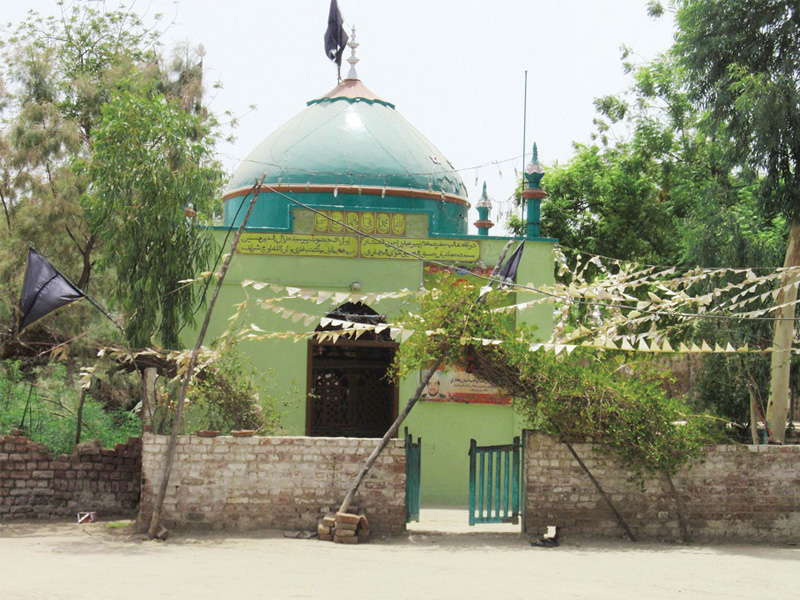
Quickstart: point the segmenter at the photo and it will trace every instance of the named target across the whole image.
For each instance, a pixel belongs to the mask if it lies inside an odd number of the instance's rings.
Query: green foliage
[[[192,407],[187,413],[187,429],[210,429],[228,433],[232,430],[258,430],[261,435],[274,434],[279,428],[279,415],[275,406],[275,400],[270,395],[263,399],[259,398],[259,387],[256,373],[244,360],[234,342],[221,348],[218,360],[203,369],[198,376],[189,397]]]
[[[418,332],[401,345],[394,368],[395,375],[400,376],[428,367],[438,358],[466,369],[513,396],[516,408],[529,422],[568,440],[593,440],[636,472],[673,474],[710,442],[718,439],[715,422],[704,415],[694,415],[676,399],[667,398],[662,386],[664,375],[647,362],[631,364],[621,355],[580,350],[566,356],[530,349],[536,335],[522,327],[516,328],[508,315],[493,310],[504,293],[492,292],[486,305],[476,303],[478,290],[466,284],[444,279],[434,292],[424,300],[421,315],[408,315],[402,326],[415,328]],[[482,344],[482,339],[501,340],[502,344]]]
[[[546,430],[571,440],[591,440],[600,444],[601,449],[620,458],[628,467],[639,473],[672,475],[692,458],[698,456],[706,445],[721,438],[715,422],[704,415],[694,415],[679,399],[666,397],[663,385],[666,376],[648,360],[630,363],[630,357],[611,353],[600,354],[577,351],[568,357],[546,361],[544,373],[530,373],[524,363],[521,369],[524,380],[538,382],[538,396],[524,397],[517,402],[517,409],[529,419],[543,418]]]
[[[184,216],[184,208],[191,203],[199,213],[210,213],[222,180],[222,171],[213,158],[214,136],[208,121],[187,112],[163,96],[144,97],[128,92],[117,93],[105,107],[91,146],[92,157],[81,171],[88,174],[93,183],[84,201],[92,229],[107,246],[103,262],[117,273],[115,298],[126,314],[125,334],[133,346],[146,346],[156,333],[165,347],[176,348],[180,345],[179,332],[183,323],[190,322],[203,288],[179,283],[192,278],[210,262],[214,247],[210,232]]]
[[[40,369],[31,375],[35,376],[35,382],[24,377],[18,361],[5,361],[0,364],[0,433],[6,433],[13,428],[23,428],[30,439],[44,444],[56,454],[71,453],[75,440],[77,424],[77,410],[80,393],[70,381],[65,366],[60,364],[50,368]],[[133,412],[117,409],[108,409],[89,395],[85,399],[82,417],[82,441],[97,439],[106,447],[112,447],[117,443],[124,443],[129,436],[141,435],[140,419]]]
[[[542,206],[542,235],[559,239],[564,245],[584,251],[620,259],[635,258],[652,263],[662,264],[673,262],[677,256],[677,239],[669,205],[663,202],[654,174],[655,166],[651,159],[637,155],[629,145],[622,145],[612,148],[576,145],[576,153],[567,165],[550,169],[545,180],[549,198]]]
[[[721,2],[717,0],[674,0],[678,28],[673,52],[686,74],[686,89],[695,105],[708,110],[708,115],[699,127],[710,136],[723,134],[729,137],[732,158],[744,169],[762,173],[757,189],[763,222],[781,216],[791,225],[794,245],[800,244],[797,233],[800,229],[800,83],[800,11],[794,0],[754,0],[746,2]],[[796,376],[800,363],[796,357],[789,369],[779,368],[784,357],[775,354],[772,363],[769,409],[765,418],[773,421],[777,439],[782,440],[783,422],[790,398],[793,378],[796,390]],[[786,320],[774,322],[773,348],[790,346],[797,330],[790,318],[798,314],[794,309],[785,309],[775,314]],[[790,252],[791,245],[786,245],[786,266],[800,266]],[[790,304],[796,297],[796,290],[790,290],[781,301]],[[791,275],[785,274],[783,286],[791,283]]]
[[[800,11],[793,0],[750,0],[746,2],[721,2],[717,0],[675,0],[678,29],[674,50],[687,74],[687,85],[693,99],[710,109],[712,118],[706,124],[713,132],[723,128],[733,137],[737,158],[752,168],[765,169],[761,199],[770,210],[780,210],[791,221],[800,221],[800,176],[800,70]]]

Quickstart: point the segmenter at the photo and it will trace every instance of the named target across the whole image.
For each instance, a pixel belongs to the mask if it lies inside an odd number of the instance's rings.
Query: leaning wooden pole
[[[400,414],[380,441],[368,458],[345,497],[339,509],[339,513],[346,513],[365,477],[374,464],[381,453],[386,447],[391,439],[396,436],[400,426],[418,401],[432,376],[443,362],[440,357],[422,378],[412,397],[408,402],[404,410]],[[513,240],[509,240],[500,255],[491,277],[496,275]],[[480,304],[485,302],[487,293],[483,293],[475,303]]]
[[[611,499],[591,472],[579,456],[572,445],[560,431],[556,426],[556,431],[559,431],[559,436],[561,440],[566,446],[579,465],[589,478],[615,517],[618,523],[632,542],[636,542],[636,538],[625,520],[619,512]]]
[[[665,478],[676,505],[676,510],[683,543],[689,543],[690,540],[685,510],[681,497],[674,485],[672,478],[668,473],[665,473]]]
[[[211,316],[226,274],[242,233],[253,210],[262,184],[265,176],[263,174],[261,180],[256,182],[254,195],[251,201],[247,212],[235,234],[230,251],[223,262],[219,277],[202,326],[195,345],[190,356],[189,365],[185,374],[173,420],[166,461],[148,531],[148,537],[152,539],[157,537],[162,508],[171,473],[180,426],[183,408],[193,373],[210,321]]]

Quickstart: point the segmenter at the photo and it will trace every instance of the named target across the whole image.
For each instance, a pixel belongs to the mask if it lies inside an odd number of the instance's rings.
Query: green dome
[[[323,97],[310,101],[306,109],[268,136],[244,161],[231,180],[225,195],[225,224],[230,226],[245,194],[266,171],[264,183],[305,204],[319,208],[341,207],[352,210],[379,210],[429,213],[431,234],[467,234],[467,208],[466,189],[460,176],[442,153],[395,110],[394,105],[379,98],[356,79],[347,79]],[[248,227],[287,229],[290,225],[288,207],[293,203],[279,195],[262,191]]]

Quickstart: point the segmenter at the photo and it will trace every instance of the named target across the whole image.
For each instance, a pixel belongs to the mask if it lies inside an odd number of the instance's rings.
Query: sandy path
[[[791,547],[741,546],[688,547],[667,545],[598,542],[566,543],[555,549],[533,548],[519,535],[491,533],[450,535],[416,533],[357,546],[343,546],[311,540],[287,539],[279,531],[255,536],[172,536],[168,542],[145,542],[124,529],[111,530],[103,524],[36,523],[0,525],[0,597],[4,600],[49,599],[114,600],[173,599],[338,598],[489,599],[540,598],[635,599],[791,597],[800,567],[800,549]]]

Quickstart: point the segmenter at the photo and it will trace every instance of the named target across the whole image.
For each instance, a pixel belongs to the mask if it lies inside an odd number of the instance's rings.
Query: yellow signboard
[[[252,254],[290,256],[335,257],[358,258],[358,240],[355,236],[335,235],[281,234],[270,233],[243,233],[236,251],[241,254]]]
[[[293,256],[392,259],[407,259],[412,260],[418,257],[431,260],[469,262],[476,262],[480,256],[480,242],[469,240],[437,239],[409,239],[387,238],[382,239],[360,238],[356,236],[325,234],[321,235],[247,232],[242,234],[237,250],[238,254]]]
[[[363,238],[361,242],[361,256],[364,258],[413,259],[417,256],[432,260],[471,262],[479,261],[480,255],[480,242],[468,240],[426,239],[396,239],[378,240]]]

